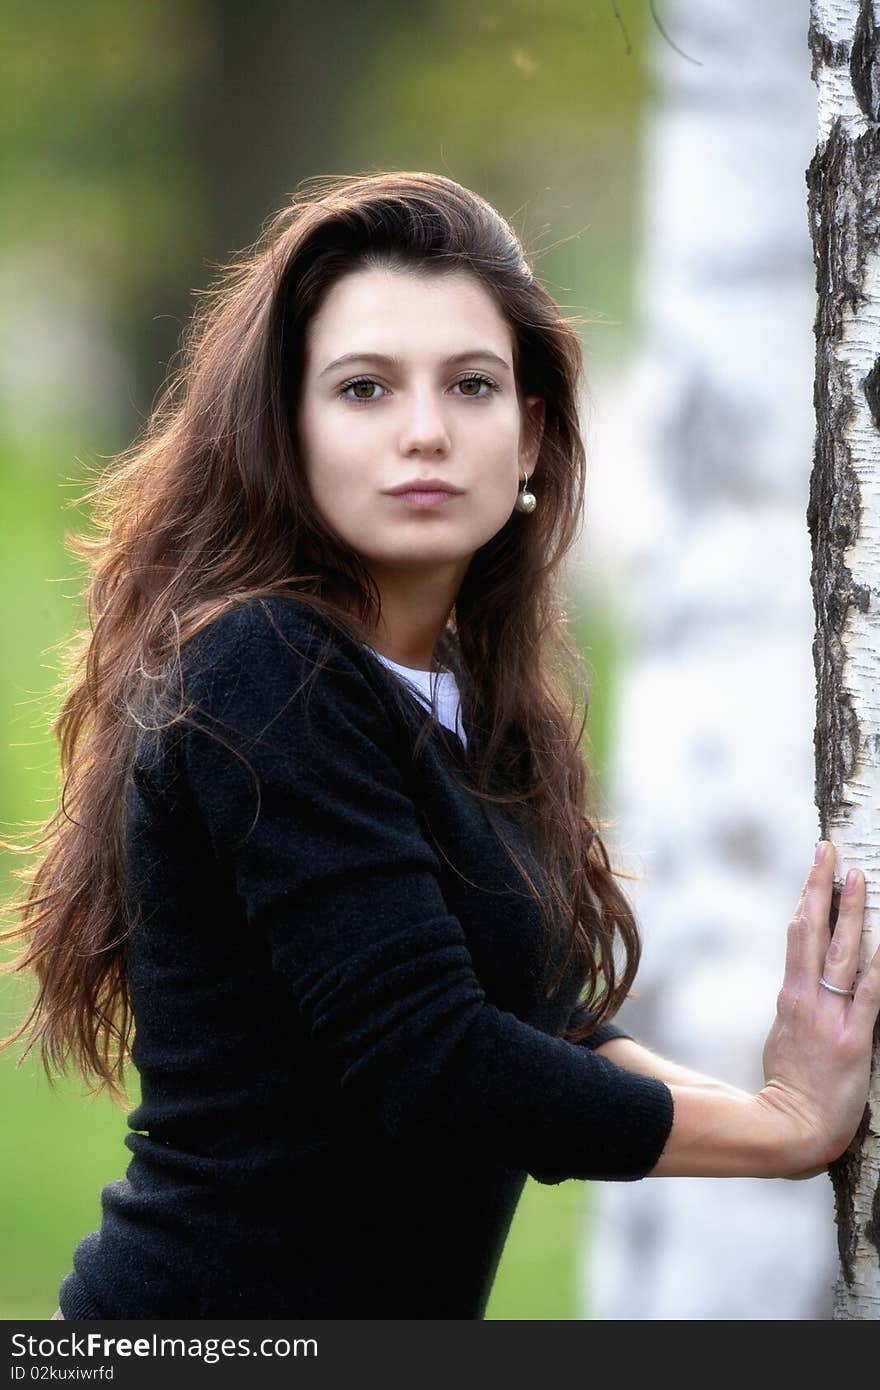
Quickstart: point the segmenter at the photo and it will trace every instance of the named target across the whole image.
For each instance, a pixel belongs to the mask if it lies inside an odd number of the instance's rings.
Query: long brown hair
[[[3,907],[23,920],[0,940],[26,936],[28,945],[2,971],[35,970],[39,988],[30,1012],[3,1048],[29,1030],[27,1049],[39,1039],[46,1075],[74,1064],[90,1088],[120,1099],[134,1021],[127,978],[124,874],[125,794],[138,730],[151,722],[180,673],[182,646],[223,610],[253,596],[281,594],[307,602],[362,638],[374,631],[380,611],[378,588],[358,558],[326,527],[308,495],[296,431],[305,330],[331,284],[354,269],[381,264],[422,274],[467,270],[491,293],[512,330],[517,390],[545,401],[544,429],[535,471],[540,504],[529,516],[518,511],[472,558],[443,639],[455,638],[469,735],[466,765],[474,795],[525,812],[534,828],[544,888],[537,886],[508,846],[544,913],[546,947],[562,925],[565,949],[560,974],[576,952],[593,1016],[565,1035],[576,1042],[619,1007],[636,974],[641,950],[636,920],[609,860],[593,808],[594,786],[584,742],[589,685],[582,659],[568,637],[560,568],[580,532],[586,461],[576,410],[583,366],[578,332],[532,273],[514,229],[487,201],[447,177],[421,172],[385,172],[307,180],[197,303],[174,368],[142,433],[87,490],[97,534],[73,536],[67,544],[85,560],[87,625],[66,647],[53,731],[60,744],[61,802],[32,845],[5,847],[40,855],[15,875],[30,885],[25,899]],[[619,969],[613,953],[618,938],[625,956]]]

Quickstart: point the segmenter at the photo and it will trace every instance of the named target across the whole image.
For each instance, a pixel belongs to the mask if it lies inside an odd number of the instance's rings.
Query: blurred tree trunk
[[[814,654],[818,693],[816,736],[816,791],[823,836],[837,843],[839,874],[855,863],[867,870],[868,896],[860,969],[864,969],[878,944],[875,898],[880,841],[878,750],[880,738],[875,692],[880,674],[874,597],[880,584],[873,522],[880,464],[880,245],[880,54],[878,6],[867,0],[812,0],[810,38],[818,97],[818,146],[808,171],[810,225],[813,238],[817,288],[815,401],[816,435],[809,518],[813,549],[813,586],[817,625]],[[835,1288],[834,1319],[880,1319],[880,1069],[875,1055],[870,1095],[859,1141],[831,1169],[837,1209],[840,1274]]]
[[[620,536],[629,548],[617,589],[627,595],[629,664],[621,680],[610,803],[623,864],[645,876],[630,888],[645,947],[633,997],[619,1019],[647,1047],[754,1092],[763,1084],[761,1056],[784,971],[786,929],[819,836],[813,800],[813,699],[808,529],[813,282],[803,176],[814,146],[815,95],[809,77],[806,10],[797,4],[767,5],[761,0],[680,0],[665,4],[653,47],[656,102],[645,131],[643,252],[639,272],[643,346],[619,412],[641,423],[630,463],[616,450],[617,499],[600,525]],[[825,1176],[808,1182],[680,1178],[598,1186],[584,1314],[597,1319],[813,1319],[830,1317],[835,1258],[832,1188]]]

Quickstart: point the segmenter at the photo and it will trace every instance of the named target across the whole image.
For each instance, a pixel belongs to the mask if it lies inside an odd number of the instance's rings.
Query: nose
[[[400,449],[406,456],[415,453],[436,455],[448,452],[450,448],[450,439],[442,407],[431,391],[416,392],[404,412],[401,426]]]

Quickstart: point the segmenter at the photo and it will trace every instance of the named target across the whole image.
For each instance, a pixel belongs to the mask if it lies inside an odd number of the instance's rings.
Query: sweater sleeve
[[[633,1037],[614,1022],[603,1022],[596,1027],[590,1035],[573,1046],[593,1051],[609,1040],[618,1037],[629,1038]],[[547,1185],[558,1184],[572,1176],[565,1170],[556,1170],[543,1166],[531,1169],[531,1176],[540,1183]],[[570,1016],[564,1032],[576,1022],[581,1023],[585,1012],[589,1017],[589,1011],[584,1004],[580,1003],[575,1008]]]
[[[607,1021],[598,1025],[589,1036],[576,1045],[593,1051],[604,1043],[615,1038],[627,1038],[634,1040],[631,1035],[613,1021]],[[580,1002],[573,1010],[565,1030],[583,1022],[585,1017],[590,1017],[589,1011],[584,1004]]]
[[[438,858],[422,830],[417,805],[408,793],[406,761],[381,698],[355,657],[333,643],[327,663],[311,681],[318,618],[294,601],[247,601],[219,617],[194,640],[203,656],[186,682],[201,711],[184,731],[186,777],[219,859],[231,872],[250,927],[267,941],[273,967],[286,978],[304,1031],[327,1059],[342,1096],[363,1122],[390,1136],[446,1140],[515,1168],[576,1178],[627,1181],[644,1177],[658,1161],[673,1123],[673,1100],[666,1083],[626,1071],[585,1047],[574,1046],[489,1003],[473,968],[462,923],[449,911],[440,886]]]

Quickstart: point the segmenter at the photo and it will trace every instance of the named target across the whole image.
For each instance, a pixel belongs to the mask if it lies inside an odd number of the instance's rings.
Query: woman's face
[[[307,329],[299,427],[306,477],[314,503],[331,530],[359,555],[376,577],[384,571],[435,568],[445,577],[462,577],[474,552],[494,536],[511,517],[523,472],[533,473],[540,427],[527,443],[513,372],[511,331],[487,290],[467,272],[419,274],[373,268],[350,273],[333,285]],[[441,501],[393,495],[390,490],[415,480],[441,480],[459,490]],[[540,425],[543,403],[535,396],[525,398]]]

